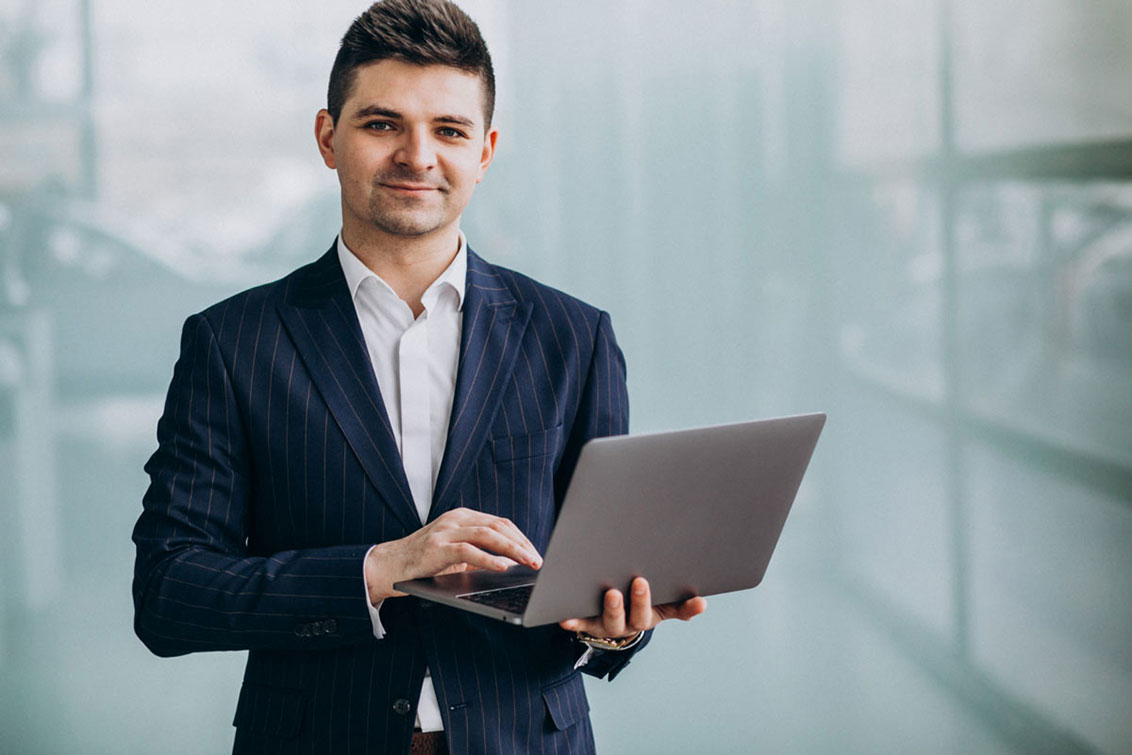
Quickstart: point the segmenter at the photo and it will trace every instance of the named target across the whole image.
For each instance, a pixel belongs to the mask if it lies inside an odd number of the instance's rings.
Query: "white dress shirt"
[[[410,308],[387,283],[365,266],[345,245],[340,234],[337,245],[339,259],[354,305],[415,505],[422,523],[428,520],[435,483],[443,455],[454,394],[462,326],[461,311],[464,296],[467,265],[466,241],[461,231],[456,256],[444,272],[422,294],[423,313],[414,318]],[[417,721],[423,731],[442,731],[443,723],[430,674],[426,674],[417,711]],[[367,590],[366,598],[376,639],[382,639],[385,633],[379,614],[379,607],[369,603]]]

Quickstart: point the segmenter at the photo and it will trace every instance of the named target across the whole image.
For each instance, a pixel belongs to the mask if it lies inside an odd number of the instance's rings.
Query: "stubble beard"
[[[444,224],[447,186],[437,186],[437,193],[429,193],[422,197],[392,195],[380,184],[402,182],[419,184],[430,183],[410,175],[379,175],[374,178],[369,203],[369,220],[375,228],[389,234],[399,236],[421,236],[436,230]]]

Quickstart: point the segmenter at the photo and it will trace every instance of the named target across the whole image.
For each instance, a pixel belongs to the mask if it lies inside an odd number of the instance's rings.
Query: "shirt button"
[[[408,714],[412,708],[411,703],[406,699],[400,698],[395,700],[392,706],[393,711],[397,714],[403,716]]]

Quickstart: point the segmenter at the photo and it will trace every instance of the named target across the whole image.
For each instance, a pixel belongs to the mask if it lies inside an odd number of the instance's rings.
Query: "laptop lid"
[[[827,416],[821,413],[643,435],[591,439],[583,448],[538,574],[522,567],[502,572],[476,572],[398,583],[395,588],[431,600],[532,626],[600,614],[604,591],[612,587],[625,591],[635,575],[648,578],[655,604],[755,587],[763,577]],[[521,619],[462,598],[470,592],[529,583],[537,575],[536,585]]]

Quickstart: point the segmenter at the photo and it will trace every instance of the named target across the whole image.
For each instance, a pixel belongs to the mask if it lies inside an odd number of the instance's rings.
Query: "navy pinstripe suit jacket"
[[[425,669],[431,669],[452,753],[593,752],[594,746],[583,683],[572,667],[581,650],[570,635],[555,626],[527,629],[405,597],[386,601],[381,610],[387,637],[375,641],[366,607],[361,563],[370,544],[403,537],[421,527],[334,246],[321,258],[275,283],[249,290],[188,319],[158,433],[159,447],[145,467],[152,480],[133,536],[137,547],[134,587],[136,633],[153,652],[164,657],[205,650],[250,650],[235,717],[237,753],[406,753]],[[627,432],[628,410],[624,363],[605,313],[512,271],[490,265],[470,250],[459,365],[449,432],[430,517],[462,505],[507,517],[543,552],[581,445],[591,437]],[[627,652],[600,655],[585,668],[588,673],[612,676],[629,661]]]

